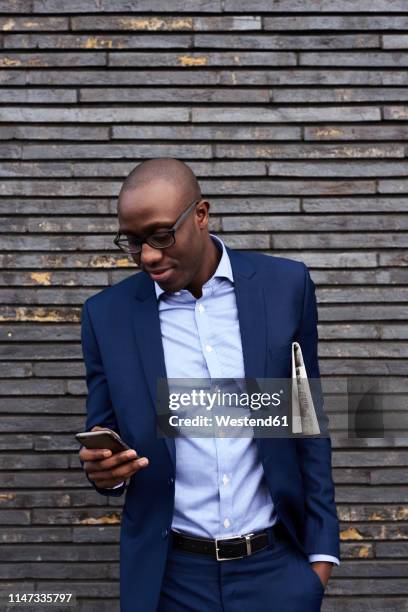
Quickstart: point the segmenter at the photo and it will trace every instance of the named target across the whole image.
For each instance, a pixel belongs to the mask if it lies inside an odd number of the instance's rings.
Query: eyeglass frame
[[[150,234],[144,238],[140,239],[140,250],[136,252],[128,251],[124,250],[119,244],[121,234],[127,235],[119,230],[113,240],[114,244],[122,251],[129,254],[134,255],[140,255],[144,243],[147,242],[152,248],[161,249],[169,248],[176,243],[175,232],[180,226],[197,203],[201,202],[202,198],[193,201],[179,216],[176,221],[170,229],[162,231],[156,231]],[[163,247],[155,246],[149,244],[148,239],[155,234],[171,234],[173,237],[173,242],[171,245]]]

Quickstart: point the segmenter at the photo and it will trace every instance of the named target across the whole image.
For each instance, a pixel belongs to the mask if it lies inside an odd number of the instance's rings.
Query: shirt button
[[[205,348],[207,352],[211,352],[212,350],[212,346],[208,344],[205,346]]]
[[[223,476],[223,483],[225,487],[228,484],[229,480],[228,476],[225,473]]]
[[[177,296],[181,295],[181,292],[180,291],[177,291],[173,294]]]
[[[224,521],[224,523],[223,523],[225,528],[228,528],[230,526],[230,522],[228,518],[227,517]]]
[[[199,312],[203,312],[205,311],[205,307],[201,304],[199,304],[198,307]]]

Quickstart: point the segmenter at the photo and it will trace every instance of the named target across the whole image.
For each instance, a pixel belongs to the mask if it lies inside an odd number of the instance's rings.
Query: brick
[[[11,109],[3,108],[0,111],[0,121],[13,122],[84,122],[107,123],[129,121],[188,121],[188,113],[187,109],[164,109],[158,108],[142,109],[121,109],[120,113],[114,108],[105,107],[101,109],[99,108],[46,108],[48,109],[17,107]]]
[[[46,308],[42,306],[37,308],[16,307],[4,307],[0,308],[0,321],[28,321],[45,322],[47,323],[80,321],[81,307],[75,308]]]
[[[46,362],[42,363],[34,364],[33,371],[34,375],[37,376],[63,377],[63,376],[83,378],[85,374],[83,363],[53,363]],[[79,405],[75,405],[70,409],[79,414],[83,414],[84,410],[83,401]],[[63,412],[64,408],[59,406],[55,406],[55,402],[54,405],[50,410],[56,412]]]
[[[32,416],[26,417],[18,417],[2,416],[3,433],[21,433],[28,432],[45,433],[49,432],[62,433],[77,431],[82,431],[84,421],[83,417],[66,417],[56,416],[58,417],[37,418]],[[19,482],[19,486],[27,486],[28,489],[30,486],[41,486],[34,483],[34,479],[27,478],[27,484],[23,485],[24,475],[21,475],[21,479]],[[13,476],[19,479],[19,475],[9,474],[10,479],[7,486],[11,486]],[[79,479],[72,474],[72,479],[76,487]],[[49,482],[49,487],[57,486],[57,481]],[[3,474],[6,480],[7,475]],[[69,479],[70,475],[65,476]]]
[[[265,88],[252,90],[235,88],[231,90],[227,88],[222,89],[194,88],[185,89],[175,88],[152,89],[148,88],[139,89],[123,87],[119,89],[115,87],[101,89],[97,88],[85,88],[80,90],[80,102],[99,102],[102,98],[107,102],[115,102],[119,103],[128,102],[150,102],[157,103],[180,102],[184,100],[188,103],[201,103],[206,102],[210,103],[241,102],[246,104],[251,103],[268,103],[270,99],[269,91]],[[138,139],[142,138],[151,137],[154,132],[158,130],[158,126],[142,126],[135,128],[130,125],[130,129],[136,133]],[[171,133],[174,138],[180,139],[184,136],[179,129],[175,130],[168,126],[163,126],[162,131],[163,136]],[[123,126],[118,126],[118,131],[122,131],[125,138],[130,138]],[[192,132],[190,125],[184,129],[185,135]],[[150,135],[143,137],[143,132]],[[394,96],[393,100],[398,99]]]
[[[383,49],[401,49],[408,48],[408,36],[405,34],[394,34],[392,35],[385,35],[382,37]]]
[[[382,266],[396,265],[401,266],[408,266],[408,256],[406,252],[395,252],[393,253],[379,253],[379,264]]]
[[[348,66],[387,67],[400,67],[408,65],[408,54],[401,52],[389,53],[385,52],[353,53],[343,53],[339,52],[335,54],[323,52],[315,53],[303,52],[299,54],[299,65],[306,66],[319,66],[323,65],[328,66]]]
[[[39,17],[37,16],[34,18],[30,16],[22,17],[12,16],[14,17],[0,17],[0,29],[4,32],[36,31],[63,31],[68,29],[69,25],[68,19],[64,17]],[[28,7],[27,3],[25,1],[26,11]]]
[[[221,71],[218,76],[218,82],[223,85],[256,85],[261,86],[267,84],[274,86],[283,84],[287,86],[292,85],[311,85],[316,86],[317,83],[323,86],[328,85],[342,85],[346,86],[357,85],[383,86],[388,85],[396,86],[408,84],[407,70],[370,70],[364,69],[344,70],[336,69],[330,70],[326,68],[318,69],[304,69],[293,69],[289,71],[282,70],[278,72],[272,71],[266,73],[242,70],[232,71]],[[35,73],[32,78],[35,79]]]
[[[378,144],[374,145],[360,144],[308,144],[299,143],[295,145],[287,144],[278,145],[274,144],[270,145],[266,144],[252,144],[251,143],[237,145],[233,144],[223,145],[225,144],[215,145],[215,150],[217,158],[233,157],[234,158],[244,158],[253,157],[257,159],[264,158],[270,160],[271,158],[290,159],[317,159],[324,158],[333,159],[346,158],[350,159],[357,158],[386,158],[405,157],[405,145],[390,145]]]
[[[406,519],[407,509],[404,505],[391,505],[387,506],[375,505],[361,506],[345,506],[339,505],[338,510],[339,518],[343,521],[353,522],[366,521],[401,521]],[[365,455],[370,453],[365,453],[349,451],[347,452],[352,458],[356,455]],[[389,450],[386,454],[398,458],[399,453],[390,453]],[[336,461],[336,453],[334,453],[333,460]],[[364,457],[360,460],[364,461]],[[346,453],[341,454],[346,455]]]
[[[275,126],[260,125],[256,127],[240,125],[233,126],[225,125],[212,126],[190,125],[183,125],[175,127],[171,126],[154,126],[142,125],[136,126],[130,125],[116,126],[114,125],[112,129],[112,139],[143,139],[156,138],[178,140],[182,139],[193,140],[199,139],[218,140],[251,140],[255,139],[268,140],[300,140],[301,136],[301,128],[294,126],[285,126],[273,125]],[[216,147],[223,146],[215,144]],[[90,89],[86,91],[94,91]]]
[[[302,209],[307,212],[313,213],[326,212],[334,212],[338,213],[351,212],[389,212],[408,211],[408,202],[406,198],[395,198],[377,197],[347,198],[304,198],[302,204]]]
[[[14,528],[13,530],[7,529],[0,529],[0,540],[3,544],[18,543],[24,542],[31,543],[58,542],[72,542],[71,531],[69,528],[59,527],[54,527],[46,530],[36,527],[30,526],[28,527],[24,527]]]
[[[83,399],[79,399],[65,395],[61,395],[58,397],[50,398],[46,396],[42,397],[28,397],[23,394],[20,397],[12,396],[3,401],[3,405],[1,411],[5,413],[34,414],[38,414],[47,415],[52,414],[56,415],[60,414],[64,416],[68,414],[73,415],[77,414],[85,416],[85,408]],[[34,443],[36,449],[43,450],[46,448],[50,451],[49,446],[45,447],[45,443],[51,444],[50,440],[36,437],[29,447],[30,449]],[[60,371],[59,375],[62,379],[64,374],[69,377],[71,364],[63,362],[59,364]],[[51,372],[53,367],[57,368],[57,364],[52,363],[42,365],[42,373]],[[59,450],[59,445],[62,442],[58,439],[53,450]],[[76,448],[73,441],[70,447]],[[42,364],[36,364],[38,368]],[[85,373],[81,368],[81,374]],[[14,443],[11,440],[10,444]]]
[[[84,54],[66,53],[63,58],[59,54],[45,53],[16,53],[10,51],[0,54],[0,67],[9,68],[44,68],[61,66],[62,60],[65,65],[76,66],[106,66],[106,55],[98,53],[88,53]]]
[[[281,35],[277,36],[267,35],[260,36],[256,34],[242,34],[232,35],[224,33],[222,34],[194,34],[194,47],[197,48],[201,47],[210,48],[216,47],[218,49],[228,48],[271,49],[288,49],[292,50],[305,49],[327,49],[380,48],[380,38],[376,35],[370,34],[348,35],[318,35],[314,36],[294,35],[289,36]]]
[[[11,549],[3,545],[0,551],[0,561],[10,562],[10,554],[12,549],[13,560],[17,562],[23,561],[26,562],[38,561],[39,556],[43,561],[57,561],[64,562],[67,566],[69,562],[75,561],[84,562],[107,561],[117,560],[118,556],[118,545],[104,545],[84,547],[76,545],[52,546],[43,545],[39,544],[34,547],[30,547],[23,545],[13,545]],[[59,592],[66,592],[64,589]],[[41,527],[40,531],[45,531]],[[30,527],[30,531],[34,528]],[[50,590],[47,592],[54,592]]]
[[[271,235],[272,247],[279,249],[293,248],[302,249],[310,248],[326,250],[324,249],[360,248],[389,248],[391,244],[395,247],[404,248],[408,245],[408,237],[403,234],[395,233],[380,234],[378,233],[351,233],[344,235],[334,233],[332,234],[291,234],[290,239],[284,235]]]
[[[181,144],[177,145],[147,144],[120,144],[116,143],[112,144],[89,144],[79,143],[74,145],[52,144],[28,144],[24,146],[22,155],[23,159],[73,159],[118,158],[122,159],[127,158],[132,158],[132,163],[129,162],[129,169],[135,167],[136,163],[135,159],[141,159],[145,157],[164,156],[169,155],[169,147],[171,147],[172,153],[179,158],[197,157],[202,158],[211,158],[211,146],[203,144],[192,144],[187,147]],[[119,182],[119,189],[122,182]]]
[[[76,31],[86,30],[95,31],[106,30],[110,31],[119,30],[148,32],[167,31],[192,31],[194,18],[187,15],[180,17],[162,16],[156,15],[148,16],[144,15],[142,16],[122,15],[118,16],[105,13],[104,15],[80,16],[72,16],[71,23],[72,30]],[[203,18],[204,25],[208,19],[210,24],[214,20],[226,19],[227,21],[221,23],[233,23],[231,18],[212,17]],[[249,23],[255,18],[244,18],[244,24]],[[260,24],[260,17],[257,22]]]
[[[112,526],[103,526],[97,524],[94,526],[89,526],[73,527],[72,532],[72,542],[83,543],[89,542],[92,543],[104,543],[119,542],[119,535],[120,527],[116,525]]]
[[[296,55],[290,52],[248,53],[240,51],[228,53],[199,53],[165,54],[149,53],[132,53],[131,52],[109,52],[108,57],[108,65],[112,67],[141,67],[147,65],[155,67],[163,67],[186,68],[206,66],[214,67],[220,66],[294,66],[297,64]]]
[[[86,50],[88,55],[93,50],[127,49],[136,48],[160,48],[164,49],[183,48],[187,49],[191,47],[191,36],[184,34],[178,34],[146,36],[141,37],[133,35],[128,36],[107,34],[103,35],[95,34],[92,27],[89,33],[83,35],[61,34],[57,35],[51,34],[36,34],[4,35],[4,49],[62,49],[66,50],[77,49]],[[105,53],[102,58],[106,59]],[[104,61],[103,66],[108,62]]]
[[[66,509],[34,509],[32,512],[32,523],[36,525],[95,525],[102,526],[106,524],[120,524],[120,512],[111,510],[106,508],[94,507],[79,509],[74,508]],[[3,511],[6,512],[15,512],[13,511]]]
[[[0,167],[0,177],[16,177],[21,176],[26,177],[39,177],[43,178],[50,177],[55,177],[72,176],[70,164],[60,163],[50,163],[45,165],[40,163],[3,162]],[[10,226],[19,224],[12,221],[9,224]],[[5,231],[7,228],[7,221],[5,221]]]
[[[368,161],[353,161],[341,162],[337,161],[331,162],[318,162],[314,163],[308,162],[273,162],[268,164],[268,171],[271,176],[291,176],[298,177],[311,176],[327,178],[330,177],[356,177],[399,176],[408,174],[408,164],[404,161],[382,161],[376,162]]]
[[[248,216],[230,216],[222,218],[222,223],[223,231],[269,231],[273,232],[284,231],[310,231],[311,226],[321,231],[348,231],[377,230],[380,224],[382,231],[390,230],[408,229],[408,219],[403,215],[387,215],[372,217],[368,216],[357,219],[354,215],[298,215],[280,216],[276,215],[270,216],[253,214]]]
[[[271,17],[265,16],[263,19],[263,28],[268,31],[277,31],[298,30],[302,31],[315,30],[321,30],[325,31],[336,30],[356,30],[360,31],[371,30],[403,30],[408,28],[408,17],[404,15],[396,16],[391,13],[384,15],[370,14],[369,16],[360,14],[352,13],[346,15],[329,15],[325,16],[315,15],[311,16],[303,15],[291,15],[288,17],[275,16]]]
[[[408,120],[408,106],[404,107],[399,106],[395,107],[388,106],[384,108],[384,120]]]
[[[48,382],[41,380],[19,380],[18,382],[14,381],[0,381],[0,395],[29,395],[42,393],[45,395],[55,395],[64,393],[65,386],[62,381],[48,381]],[[6,399],[4,403],[8,403]],[[1,464],[1,456],[0,458],[0,466]],[[11,355],[12,351],[10,351]]]
[[[79,274],[72,272],[62,272],[56,271],[36,272],[34,271],[29,273],[25,272],[21,273],[9,272],[0,273],[0,286],[79,286],[83,285],[96,286],[105,286],[109,284],[108,273],[101,271],[97,272],[87,271],[86,274]],[[38,333],[37,339],[41,340],[48,336],[46,332],[44,336],[44,330],[40,331],[37,327],[33,334]],[[13,333],[12,341],[18,338],[21,340],[26,337],[19,333],[18,327]],[[65,331],[63,327],[58,335],[63,338]],[[2,335],[2,330],[0,327],[0,338]],[[57,333],[53,331],[52,334]]]
[[[395,126],[386,126],[382,124],[374,126],[355,126],[337,125],[315,126],[305,127],[305,141],[336,140],[372,140],[373,136],[373,129],[375,129],[375,139],[379,141],[384,140],[404,140],[408,139],[408,126],[401,125]]]
[[[387,285],[402,284],[406,283],[408,274],[407,270],[397,268],[397,269],[360,270],[314,270],[312,275],[314,282],[318,285],[366,285],[370,284],[375,285]],[[397,333],[404,333],[398,325]],[[386,327],[383,333],[386,334],[388,328]],[[381,332],[380,328],[376,328],[377,332]]]
[[[394,193],[396,194],[401,193],[406,193],[408,190],[408,179],[393,180],[389,180],[385,179],[378,181],[378,193]]]
[[[55,507],[60,508],[96,506],[106,505],[106,499],[98,494],[91,487],[88,491],[79,489],[75,490],[54,491],[50,490],[43,491],[29,490],[20,490],[9,491],[0,494],[0,504],[1,508],[27,508],[25,509]]]
[[[92,199],[92,198],[76,200],[77,199],[30,199],[30,201],[5,198],[0,199],[0,212],[3,214],[47,214],[51,215],[68,214],[106,214],[110,212],[110,206],[109,199]]]
[[[271,99],[275,102],[291,103],[296,102],[313,103],[311,102],[346,103],[362,102],[369,103],[377,102],[380,103],[400,101],[406,102],[408,97],[408,92],[407,88],[392,87],[350,88],[345,87],[341,88],[332,88],[328,89],[310,88],[306,89],[286,88],[276,88],[271,91]],[[349,133],[353,134],[350,129],[345,126]]]
[[[370,480],[372,484],[401,484],[407,481],[407,472],[406,468],[399,468],[391,467],[386,469],[380,470],[372,470],[370,476]],[[408,533],[406,533],[404,538],[408,539]]]
[[[18,364],[13,364],[12,372],[10,365],[6,363],[0,363],[0,377],[18,378],[22,377],[26,377],[31,375],[33,371],[32,372],[31,364],[27,363]],[[0,410],[2,409],[0,405]]]
[[[254,0],[250,6],[243,0],[224,0],[224,12],[234,11],[251,12],[285,12],[289,13],[296,12],[325,12],[354,13],[357,7],[358,12],[367,12],[371,13],[380,12],[404,12],[406,6],[404,0],[357,0],[344,0],[340,5],[334,0],[319,0],[315,1],[293,0],[274,0],[270,3],[265,4],[264,0]]]
[[[0,579],[11,579],[15,580],[19,579],[62,580],[95,580],[118,579],[119,570],[117,564],[101,563],[89,564],[80,562],[74,563],[53,563],[41,562],[39,563],[31,563],[25,564],[19,563],[0,566]]]
[[[107,15],[101,16],[95,15],[91,17],[87,16],[82,16],[72,17],[71,22],[73,30],[107,30],[112,31],[117,30],[138,31],[147,32],[168,31],[172,32],[181,31],[207,31],[230,30],[262,30],[261,17],[247,15],[243,16],[239,15],[235,16],[209,16],[205,17],[199,16],[191,17],[186,15],[181,17],[155,16],[143,16],[139,17],[126,15],[118,16],[105,14]]]
[[[30,288],[19,290],[18,288],[9,290],[7,289],[0,289],[0,294],[5,303],[20,303],[24,293],[24,300],[26,304],[34,304],[38,303],[42,304],[53,303],[65,304],[72,303],[77,304],[83,301],[93,294],[91,289],[64,288],[62,289],[47,289],[42,287],[31,290]]]
[[[366,304],[363,309],[357,308],[353,306],[342,305],[341,307],[331,307],[327,309],[321,307],[320,310],[322,320],[336,320],[340,319],[345,320],[373,320],[385,318],[387,315],[394,320],[404,320],[404,306],[391,305],[387,306],[378,305],[372,306]],[[387,364],[391,367],[392,364]]]
[[[366,467],[381,466],[395,466],[399,465],[404,466],[408,466],[408,452],[404,451],[393,452],[387,451],[364,452],[350,451],[335,453],[332,460],[333,466],[342,467],[357,467],[362,466]],[[345,518],[341,520],[403,520],[408,513],[408,509],[401,507],[399,509],[392,507],[383,509],[380,505],[377,510],[366,508],[356,508],[355,515],[351,514],[362,518],[347,519]]]
[[[4,88],[0,90],[0,103],[10,103],[29,104],[46,103],[63,104],[76,103],[77,93],[73,90],[65,90],[59,89],[60,90],[23,89],[6,89]]]
[[[78,140],[82,141],[91,140],[109,140],[109,128],[101,126],[94,127],[86,126],[51,126],[35,126],[26,124],[23,126],[14,125],[6,126],[0,126],[0,138],[3,140],[53,140]]]
[[[233,122],[246,121],[267,122],[292,121],[296,122],[307,121],[375,121],[380,119],[380,109],[373,107],[360,107],[353,108],[346,107],[330,108],[315,108],[291,107],[278,110],[270,109],[264,109],[255,115],[251,109],[234,108],[222,109],[224,108],[198,109],[193,108],[192,113],[192,122],[199,122],[207,121],[220,122]]]
[[[382,503],[386,504],[395,503],[400,503],[408,501],[408,497],[406,487],[396,487],[392,485],[388,487],[372,486],[363,488],[356,486],[343,485],[338,487],[337,486],[336,497],[337,502],[343,503],[358,502],[366,504],[369,503]],[[383,544],[377,544],[376,549],[378,552],[378,546],[383,546]],[[400,544],[395,544],[396,550]]]
[[[27,454],[21,455],[13,454],[11,455],[4,455],[0,456],[0,470],[8,469],[12,466],[16,470],[41,470],[64,469],[68,469],[68,458],[63,455],[53,455]]]
[[[130,0],[100,0],[97,5],[93,0],[71,0],[69,6],[70,13],[93,13],[104,12],[102,13],[117,12],[142,13],[151,12],[151,3],[147,0],[139,0],[136,4]],[[154,7],[156,12],[160,13],[173,12],[220,12],[220,4],[219,0],[193,0],[187,5],[180,0],[176,0],[170,5],[162,0],[157,0]],[[58,13],[62,13],[66,12],[66,6],[58,0],[33,0],[34,4],[33,9],[35,13],[46,13],[51,12]]]
[[[0,521],[1,525],[29,525],[31,521],[30,520],[30,511],[26,510],[0,510]]]
[[[244,194],[246,195],[255,194],[283,195],[287,196],[294,195],[307,195],[328,194],[332,195],[337,194],[342,194],[375,193],[375,181],[348,181],[344,180],[332,181],[291,181],[289,182],[270,179],[266,181],[259,179],[255,182],[247,183],[240,183],[236,181],[223,180],[222,182],[201,180],[201,185],[205,188],[211,188],[211,193],[234,193],[238,195]]]
[[[0,13],[27,13],[32,12],[34,7],[33,0],[0,0]]]

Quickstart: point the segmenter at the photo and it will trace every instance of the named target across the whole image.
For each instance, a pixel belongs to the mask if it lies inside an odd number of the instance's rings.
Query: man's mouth
[[[147,271],[151,278],[156,281],[162,281],[167,280],[168,277],[171,276],[173,268],[166,268],[168,269],[164,269],[156,271]]]

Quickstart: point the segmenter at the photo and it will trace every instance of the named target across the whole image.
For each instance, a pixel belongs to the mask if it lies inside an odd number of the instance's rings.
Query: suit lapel
[[[140,354],[140,358],[149,391],[154,408],[156,411],[157,399],[157,378],[167,378],[162,340],[161,334],[158,304],[153,282],[147,274],[142,272],[137,275],[138,279],[137,288],[135,295],[135,307],[133,313],[133,325]],[[173,437],[162,438],[168,449],[174,468],[176,459],[175,450],[175,441]]]
[[[258,393],[260,389],[255,379],[266,377],[267,337],[266,303],[263,286],[256,275],[256,270],[250,259],[226,246],[231,263],[234,278],[236,298],[243,352],[245,376],[247,380],[247,393]],[[267,455],[269,446],[268,440],[257,435],[257,428],[254,428],[254,438],[257,445],[261,460]]]
[[[226,246],[230,260],[234,279],[236,299],[243,352],[245,374],[245,378],[257,378],[264,377],[266,365],[266,323],[265,302],[263,289],[256,276],[256,270],[250,259]]]

